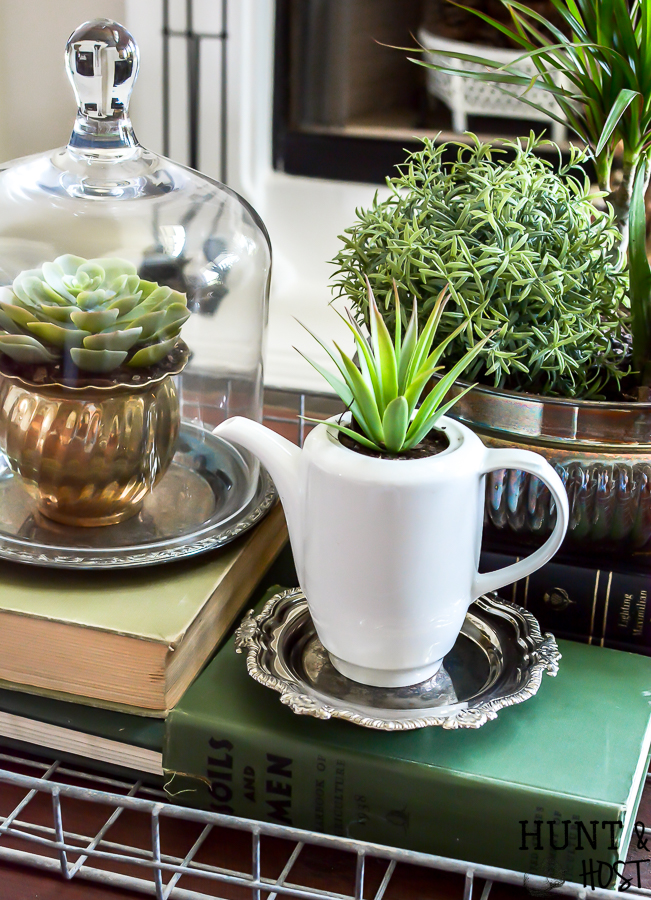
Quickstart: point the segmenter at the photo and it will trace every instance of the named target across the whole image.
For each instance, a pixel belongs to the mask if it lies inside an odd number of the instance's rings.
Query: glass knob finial
[[[78,27],[69,38],[66,48],[66,62],[68,74],[76,96],[80,115],[95,120],[120,118],[128,116],[129,99],[137,74],[139,62],[139,53],[137,45],[130,33],[120,24],[110,20],[99,18],[85,23]]]

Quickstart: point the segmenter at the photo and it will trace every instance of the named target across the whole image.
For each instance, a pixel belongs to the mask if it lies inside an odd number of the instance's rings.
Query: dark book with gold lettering
[[[597,557],[562,551],[548,563],[525,579],[503,589],[500,593],[532,612],[540,622],[543,631],[551,631],[555,636],[622,650],[651,655],[651,606],[648,601],[651,590],[651,563],[648,556],[641,554],[628,557],[611,557],[606,554]],[[532,552],[532,548],[524,544],[519,545],[504,539],[484,540],[481,557],[481,571],[488,571],[508,565]]]
[[[298,716],[281,703],[278,695],[252,680],[232,640],[222,648],[172,710],[166,722],[162,761],[170,799],[222,812],[574,881],[582,881],[584,862],[589,874],[590,860],[612,865],[626,853],[647,768],[651,733],[651,660],[643,656],[560,640],[563,657],[556,678],[545,677],[537,695],[527,702],[501,710],[497,719],[476,730],[448,730],[438,727],[395,733],[375,731],[340,721]]]

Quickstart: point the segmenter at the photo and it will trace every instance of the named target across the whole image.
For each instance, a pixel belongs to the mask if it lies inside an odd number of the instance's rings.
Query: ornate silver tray
[[[370,728],[392,731],[410,730],[435,725],[448,729],[478,728],[496,717],[499,709],[525,701],[537,693],[544,672],[556,676],[561,655],[552,634],[542,635],[537,620],[526,610],[493,594],[483,596],[471,605],[459,637],[438,673],[429,681],[403,688],[369,687],[347,679],[335,670],[316,634],[304,596],[298,588],[272,596],[258,616],[248,613],[236,633],[236,652],[247,651],[247,671],[258,682],[279,692],[281,701],[297,713],[324,719],[336,717]]]
[[[271,478],[262,467],[253,470],[236,448],[198,426],[182,423],[174,459],[166,474],[146,499],[138,516],[117,525],[93,528],[78,528],[56,524],[41,515],[25,482],[11,471],[0,453],[0,558],[36,565],[61,568],[122,568],[166,562],[201,553],[229,542],[258,522],[275,502],[277,495]]]

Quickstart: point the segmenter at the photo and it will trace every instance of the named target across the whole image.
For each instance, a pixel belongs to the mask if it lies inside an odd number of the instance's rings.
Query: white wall
[[[99,17],[113,18],[120,22],[125,17],[125,0],[0,0],[0,160],[6,160],[66,144],[70,136],[76,108],[71,87],[66,76],[63,61],[66,42],[72,32],[83,22]]]

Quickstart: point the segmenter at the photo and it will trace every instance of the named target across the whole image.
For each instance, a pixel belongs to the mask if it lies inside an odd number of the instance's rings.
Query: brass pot
[[[576,400],[499,390],[476,386],[453,407],[449,414],[470,426],[490,447],[523,447],[540,453],[554,466],[564,482],[568,493],[571,514],[568,537],[585,545],[637,549],[651,541],[651,403],[634,403]],[[552,529],[555,513],[549,492],[537,479],[518,471],[500,470],[486,478],[486,515],[495,526],[522,534],[545,534]],[[466,385],[456,382],[450,395],[460,392]]]
[[[62,384],[42,386],[0,371],[0,448],[5,454],[13,471],[22,476],[38,497],[38,508],[45,516],[67,525],[94,526],[114,524],[137,514],[145,496],[161,478],[172,460],[180,422],[179,403],[173,377],[187,365],[189,354],[186,347],[182,360],[174,371],[145,381],[140,385],[118,383],[113,385],[74,387]]]

